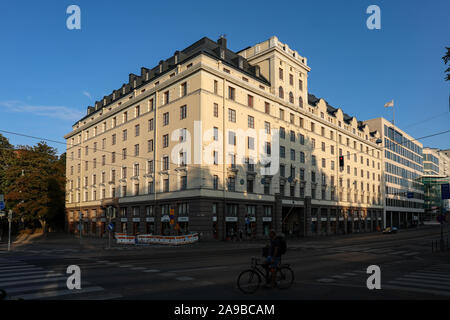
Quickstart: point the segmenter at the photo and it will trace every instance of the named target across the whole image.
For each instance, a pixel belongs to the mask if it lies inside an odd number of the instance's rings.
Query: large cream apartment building
[[[275,37],[238,52],[229,51],[226,39],[222,37],[216,42],[205,37],[151,69],[141,68],[141,75],[130,74],[128,82],[88,108],[86,116],[75,123],[67,136],[67,229],[74,233],[80,220],[85,235],[103,236],[108,219],[106,209],[112,207],[115,230],[131,234],[140,233],[166,234],[176,232],[200,232],[203,238],[227,239],[242,233],[245,238],[262,238],[272,229],[294,236],[321,235],[371,231],[383,226],[382,148],[379,131],[308,93],[308,61]]]

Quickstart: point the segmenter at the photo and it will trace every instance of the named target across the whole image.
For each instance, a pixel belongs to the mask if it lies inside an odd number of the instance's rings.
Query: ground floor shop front
[[[166,201],[148,201],[129,203],[105,202],[102,206],[67,209],[66,230],[71,233],[79,233],[81,228],[83,236],[102,237],[108,237],[108,225],[114,231],[132,235],[143,234],[180,235],[195,232],[199,233],[201,239],[218,240],[240,240],[267,239],[271,229],[284,234],[288,237],[293,238],[381,231],[383,227],[383,210],[379,208],[368,208],[325,206],[312,205],[310,198],[303,201],[294,201],[292,205],[286,200],[276,196],[275,201],[251,201],[243,199],[237,199],[233,200],[220,198],[189,198]]]

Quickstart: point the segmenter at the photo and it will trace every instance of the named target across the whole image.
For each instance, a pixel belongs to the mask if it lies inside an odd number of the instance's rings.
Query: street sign
[[[109,223],[107,227],[109,231],[113,231],[114,227],[114,224],[113,223]]]
[[[0,201],[0,210],[1,210],[5,209],[5,205],[4,201]]]

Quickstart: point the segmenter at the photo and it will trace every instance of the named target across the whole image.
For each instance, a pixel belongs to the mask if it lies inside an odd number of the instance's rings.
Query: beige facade
[[[247,237],[263,237],[271,227],[292,235],[330,234],[372,230],[381,225],[383,206],[382,183],[382,150],[376,142],[382,136],[377,130],[308,93],[308,71],[307,60],[274,37],[237,53],[227,50],[225,38],[215,42],[205,38],[152,69],[142,68],[140,76],[130,75],[129,83],[89,108],[87,116],[76,123],[67,136],[67,194],[68,228],[74,230],[80,211],[83,215],[85,233],[103,234],[106,222],[105,207],[116,207],[115,231],[161,233],[172,232],[177,222],[182,232],[199,231],[206,238],[227,239],[242,230]],[[339,155],[344,156],[344,167],[339,166]],[[269,159],[271,168],[265,168],[264,159]],[[174,216],[174,225],[169,223],[172,212]]]

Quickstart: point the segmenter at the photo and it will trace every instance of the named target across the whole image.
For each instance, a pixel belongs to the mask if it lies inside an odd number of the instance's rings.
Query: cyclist
[[[281,249],[280,251],[281,244],[280,240],[277,236],[275,231],[271,230],[269,234],[270,240],[270,245],[266,248],[269,250],[266,250],[267,254],[265,266],[266,270],[266,276],[267,282],[269,279],[269,271],[270,273],[271,286],[275,288],[275,281],[276,269],[281,262]]]

